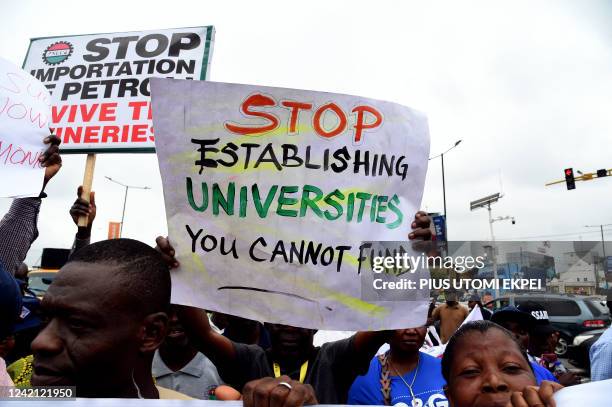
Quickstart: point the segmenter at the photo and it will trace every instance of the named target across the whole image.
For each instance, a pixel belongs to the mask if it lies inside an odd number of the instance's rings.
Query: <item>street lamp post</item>
[[[493,271],[493,277],[497,285],[498,274],[496,254],[495,239],[493,231],[493,222],[503,219],[493,219],[491,209],[491,204],[496,202],[503,196],[500,192],[474,201],[470,201],[470,210],[473,211],[477,209],[486,207],[488,211],[490,231],[491,233],[491,248]],[[499,296],[499,290],[496,285],[495,292],[495,297],[498,298]]]
[[[444,234],[446,241],[448,241],[447,226],[447,210],[446,205],[445,184],[445,180],[444,159],[444,155],[459,145],[463,140],[458,140],[448,149],[442,153],[438,155],[428,158],[431,160],[441,156],[442,179],[443,189],[443,199],[444,221]]]
[[[105,178],[112,182],[120,185],[124,187],[125,191],[123,205],[120,231],[119,236],[120,237],[122,236],[124,221],[125,211],[127,199],[128,192],[129,188],[141,189],[146,190],[151,189],[150,187],[146,186],[137,186],[127,185],[113,179],[107,176],[105,176]]]

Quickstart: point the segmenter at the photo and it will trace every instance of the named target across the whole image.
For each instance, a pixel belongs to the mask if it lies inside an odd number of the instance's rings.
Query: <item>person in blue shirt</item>
[[[373,357],[368,372],[363,376],[358,376],[349,390],[348,404],[367,405],[394,405],[402,403],[412,407],[432,407],[448,405],[444,393],[445,382],[442,376],[441,365],[441,360],[419,351],[423,344],[426,333],[426,326],[416,328],[396,330],[390,340],[390,349],[387,353]]]

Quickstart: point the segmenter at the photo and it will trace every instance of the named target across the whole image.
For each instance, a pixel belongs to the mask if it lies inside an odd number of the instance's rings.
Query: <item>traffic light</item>
[[[608,171],[605,169],[600,169],[598,170],[597,171],[597,177],[606,177],[608,175]]]
[[[572,190],[576,188],[575,183],[573,168],[568,168],[564,170],[565,177],[567,188],[568,190]]]

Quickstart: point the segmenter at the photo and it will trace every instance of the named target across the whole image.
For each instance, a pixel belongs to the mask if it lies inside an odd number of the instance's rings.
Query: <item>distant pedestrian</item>
[[[456,294],[446,292],[446,303],[442,304],[435,309],[432,314],[432,320],[435,321],[440,320],[440,337],[443,343],[447,343],[450,338],[469,314],[468,308],[458,303],[456,299]]]

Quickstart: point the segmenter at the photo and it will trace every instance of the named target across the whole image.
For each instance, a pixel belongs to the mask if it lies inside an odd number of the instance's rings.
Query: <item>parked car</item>
[[[30,271],[28,274],[28,286],[29,290],[33,293],[40,299],[43,297],[50,285],[53,281],[57,274],[57,270],[50,270],[40,269],[42,270]]]
[[[550,322],[559,331],[560,336],[556,350],[557,355],[561,357],[567,357],[568,351],[573,342],[575,337],[585,332],[600,329],[604,329],[610,326],[611,320],[610,314],[605,304],[599,297],[587,296],[577,296],[566,294],[513,294],[495,299],[484,305],[495,311],[509,305],[515,306],[521,302],[532,301],[539,303],[547,310]]]
[[[28,273],[28,282],[29,290],[40,299],[42,299],[50,285],[56,277],[57,273],[69,259],[70,249],[58,248],[44,248],[42,253],[40,267],[39,269],[34,269]]]

